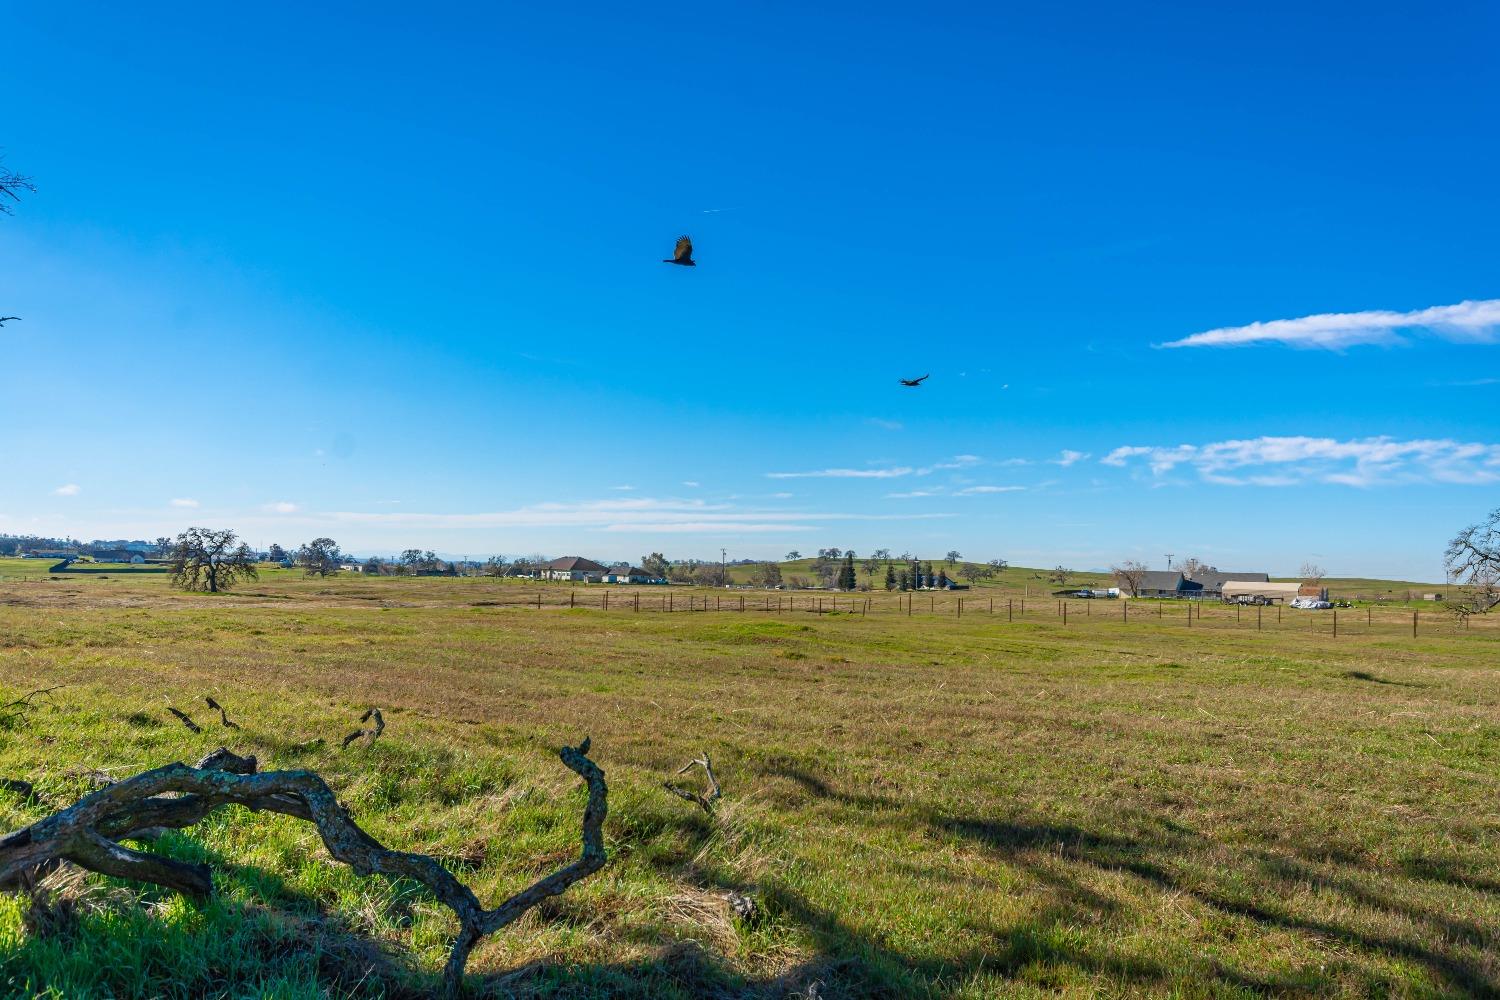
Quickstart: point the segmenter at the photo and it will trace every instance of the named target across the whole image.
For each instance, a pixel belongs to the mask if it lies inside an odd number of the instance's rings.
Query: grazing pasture
[[[515,603],[517,584],[479,579],[315,579],[274,571],[221,596],[172,592],[162,576],[70,576],[0,567],[0,702],[62,685],[0,715],[0,776],[33,782],[34,800],[0,790],[0,823],[11,830],[77,799],[101,772],[118,777],[225,745],[272,768],[312,767],[329,781],[359,823],[389,846],[438,854],[489,903],[576,854],[583,792],[552,751],[587,735],[610,783],[609,866],[479,946],[469,964],[471,991],[488,996],[1341,996],[1459,997],[1500,993],[1500,629],[1342,632],[1140,617],[1121,624],[1115,601],[1062,621],[1039,613],[1010,624],[991,614],[634,613],[622,595],[609,609],[560,607],[568,590],[551,588],[542,611]],[[235,810],[155,842],[156,851],[213,864],[219,897],[203,908],[159,890],[67,871],[51,877],[49,903],[0,896],[0,989],[13,996],[418,996],[434,989],[455,921],[416,886],[361,877],[330,861],[307,823]],[[662,789],[684,763],[708,753],[724,791],[712,815]],[[370,705],[382,708],[387,728],[377,741],[338,745]],[[751,919],[732,914],[728,892],[754,900]],[[203,697],[213,696],[241,728],[223,728]],[[166,709],[189,713],[204,731],[189,733]]]

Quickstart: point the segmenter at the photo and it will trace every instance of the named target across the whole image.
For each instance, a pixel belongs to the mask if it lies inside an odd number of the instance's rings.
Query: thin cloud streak
[[[1336,350],[1359,344],[1397,344],[1407,342],[1399,331],[1422,331],[1448,341],[1466,343],[1494,343],[1500,330],[1500,299],[1468,301],[1406,312],[1377,310],[1348,313],[1329,313],[1209,330],[1160,345],[1165,348],[1242,346],[1267,342],[1277,342],[1292,346]]]
[[[1387,436],[1345,440],[1302,436],[1264,437],[1196,445],[1118,447],[1099,461],[1120,468],[1144,464],[1156,478],[1167,475],[1182,467],[1194,471],[1202,481],[1219,485],[1281,487],[1313,482],[1361,487],[1407,483],[1482,484],[1500,482],[1500,445],[1440,439],[1396,440]]]
[[[864,469],[838,468],[793,472],[769,472],[765,474],[768,478],[779,479],[808,478],[838,478],[879,479],[900,478],[908,476],[926,476],[936,471],[968,468],[979,464],[983,461],[979,455],[961,454],[948,460],[921,467],[904,466]]]

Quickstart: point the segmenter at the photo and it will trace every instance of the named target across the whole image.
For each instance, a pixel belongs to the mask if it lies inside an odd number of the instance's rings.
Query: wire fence
[[[1293,632],[1339,636],[1410,636],[1500,631],[1500,615],[1459,615],[1446,610],[1396,609],[1370,606],[1321,610],[1297,609],[1282,605],[1228,605],[1203,601],[1127,600],[1102,601],[919,594],[880,596],[819,593],[710,594],[691,592],[622,592],[592,589],[581,591],[540,590],[505,595],[503,599],[472,601],[472,607],[519,607],[540,610],[583,609],[644,614],[702,613],[707,612],[782,615],[804,614],[917,619],[981,619],[997,623],[1050,622],[1063,626],[1152,624],[1198,629]]]

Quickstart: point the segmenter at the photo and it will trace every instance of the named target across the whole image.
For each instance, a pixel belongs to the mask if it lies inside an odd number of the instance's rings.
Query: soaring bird
[[[673,258],[663,260],[663,262],[686,266],[697,266],[692,257],[693,249],[691,239],[687,234],[679,237],[676,244]]]
[[[907,387],[917,387],[925,380],[930,377],[930,374],[924,374],[923,376],[913,379],[900,379],[900,384]]]

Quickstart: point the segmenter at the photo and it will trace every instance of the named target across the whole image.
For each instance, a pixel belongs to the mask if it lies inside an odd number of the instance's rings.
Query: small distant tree
[[[1147,568],[1137,560],[1127,560],[1117,566],[1111,567],[1111,572],[1121,589],[1125,590],[1132,598],[1138,596]]]
[[[285,549],[277,543],[272,543],[267,553],[267,559],[272,562],[279,563],[288,560],[288,555]]]
[[[856,576],[853,553],[849,553],[844,556],[844,561],[839,573],[837,582],[839,590],[851,591],[856,589]]]
[[[781,585],[782,577],[780,566],[774,562],[767,561],[758,564],[751,572],[751,584],[769,589]]]
[[[880,561],[879,557],[875,555],[867,556],[863,561],[862,566],[867,576],[873,579],[880,565]]]
[[[1059,586],[1066,586],[1069,580],[1074,574],[1073,570],[1059,564],[1048,575],[1048,580]]]
[[[877,548],[873,554],[873,558],[882,561],[890,561],[892,557],[890,548]]]
[[[386,564],[380,557],[369,557],[362,566],[362,573],[367,576],[376,576],[383,575],[386,571]]]
[[[950,567],[954,566],[962,557],[958,550],[949,550],[946,554],[945,559],[946,563]]]
[[[794,561],[799,560],[803,557],[800,552],[796,550],[790,550],[785,557],[785,561]]]
[[[483,566],[483,574],[490,577],[503,577],[506,573],[507,568],[509,564],[507,559],[502,555],[496,555],[488,558]]]
[[[228,589],[240,579],[258,579],[254,555],[233,531],[193,527],[178,535],[173,543],[170,555],[173,585],[182,589],[218,593]]]
[[[911,590],[911,578],[908,570],[903,570],[899,575],[899,591],[904,592]]]
[[[995,571],[997,575],[1002,571],[1008,567],[1008,560],[997,558],[988,561],[987,565]]]
[[[642,558],[641,567],[646,573],[654,579],[668,579],[671,564],[661,552],[653,552]]]
[[[890,591],[895,589],[897,585],[897,578],[892,564],[887,563],[886,567],[885,582],[885,590]]]
[[[1495,606],[1500,599],[1500,508],[1496,508],[1483,522],[1466,527],[1451,540],[1445,552],[1445,566],[1451,579],[1469,589],[1474,610],[1484,612]]]
[[[296,564],[302,567],[306,576],[319,576],[324,578],[339,571],[343,557],[338,545],[332,538],[320,537],[305,544],[298,549]]]
[[[1299,571],[1304,583],[1315,586],[1320,585],[1326,575],[1326,571],[1321,566],[1309,561],[1303,563]]]

